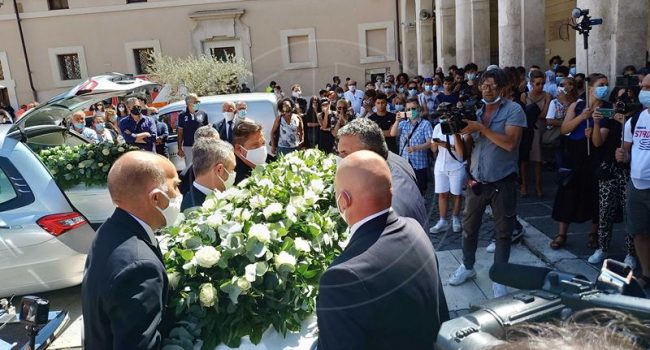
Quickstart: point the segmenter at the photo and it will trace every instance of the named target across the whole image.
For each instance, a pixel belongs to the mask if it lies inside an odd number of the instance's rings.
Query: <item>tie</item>
[[[232,143],[232,129],[233,121],[228,121],[228,122],[227,136],[228,142]]]

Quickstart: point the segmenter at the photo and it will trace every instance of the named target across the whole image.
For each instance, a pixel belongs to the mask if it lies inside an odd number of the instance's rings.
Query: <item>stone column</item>
[[[434,38],[433,17],[425,19],[420,16],[421,12],[424,10],[431,16],[433,16],[433,1],[429,0],[415,0],[416,27],[417,45],[418,75],[427,77],[432,76],[435,70],[433,66],[434,60]]]
[[[456,64],[456,31],[455,0],[435,0],[436,31],[437,61],[437,65],[443,68],[443,72],[447,72],[449,66]]]
[[[505,0],[501,0],[498,7],[499,45],[499,66],[503,67],[510,66],[520,66],[528,67],[534,64],[544,67],[545,34],[544,36],[545,5],[543,1]]]
[[[456,57],[458,65],[464,65],[471,62],[476,63],[480,69],[486,68],[490,63],[490,25],[489,0],[456,0]]]
[[[403,72],[409,75],[409,76],[417,74],[418,64],[417,50],[416,19],[414,0],[399,0],[400,23],[399,28],[401,35],[401,56]]]
[[[578,0],[577,7],[584,9],[589,9],[591,18],[603,18],[603,25],[593,26],[589,36],[589,73],[602,73],[608,76],[610,81],[610,86],[613,86],[616,75],[620,75],[624,66],[630,64],[640,67],[645,66],[645,55],[647,48],[649,9],[649,0],[613,0],[605,2],[597,0]],[[583,36],[576,36],[576,55],[578,72],[586,72],[586,59]]]

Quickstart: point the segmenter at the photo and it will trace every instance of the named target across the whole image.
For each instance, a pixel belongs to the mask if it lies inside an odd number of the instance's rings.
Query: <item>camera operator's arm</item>
[[[604,143],[606,141],[609,130],[609,127],[601,127],[602,119],[602,114],[597,110],[593,112],[592,117],[594,121],[593,129],[591,135],[592,141],[595,147],[601,147]]]
[[[468,134],[474,132],[479,132],[482,134],[492,142],[501,148],[509,152],[513,151],[518,147],[520,138],[521,138],[523,127],[511,125],[506,125],[505,130],[505,134],[498,133],[490,129],[480,122],[469,120],[464,120],[468,125],[460,131],[464,134]]]

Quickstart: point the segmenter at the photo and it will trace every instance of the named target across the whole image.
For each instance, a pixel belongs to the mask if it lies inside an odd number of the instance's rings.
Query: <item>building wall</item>
[[[198,11],[244,9],[240,19],[250,32],[250,58],[256,90],[262,91],[272,79],[281,85],[287,95],[291,83],[301,83],[305,95],[316,92],[335,75],[365,81],[367,70],[386,69],[397,73],[399,66],[396,57],[387,57],[384,62],[363,63],[359,47],[359,24],[383,22],[392,27],[392,36],[387,44],[381,40],[383,31],[369,31],[364,37],[368,39],[368,44],[387,50],[392,44],[395,54],[397,23],[394,0],[356,0],[354,9],[347,0],[330,0],[326,2],[315,0],[265,0],[261,1],[249,0],[234,1],[214,0],[162,0],[126,5],[124,0],[69,0],[70,10],[47,11],[47,1],[23,0],[23,28],[35,86],[39,100],[43,101],[69,88],[56,86],[47,50],[60,47],[83,47],[88,76],[108,72],[129,72],[124,43],[157,40],[164,55],[184,57],[197,51],[191,37],[197,23],[188,16]],[[11,2],[6,2],[0,10],[0,52],[6,51],[15,81],[19,102],[24,103],[33,100],[29,86],[16,23]],[[286,69],[283,62],[281,30],[314,28],[318,66],[312,68]]]
[[[545,29],[546,35],[546,43],[545,62],[540,62],[541,67],[546,67],[551,57],[558,55],[564,59],[564,64],[568,65],[568,60],[573,57],[576,57],[576,38],[577,32],[571,28],[569,28],[565,25],[571,17],[571,12],[576,6],[576,0],[546,0],[546,25]],[[583,40],[580,36],[579,40]]]

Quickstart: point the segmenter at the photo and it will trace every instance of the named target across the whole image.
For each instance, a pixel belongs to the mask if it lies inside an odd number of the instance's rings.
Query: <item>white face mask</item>
[[[335,155],[335,160],[337,168],[338,168],[339,165],[343,158],[337,155],[336,157]]]
[[[224,184],[224,189],[226,190],[232,187],[234,184],[236,176],[236,172],[233,171],[232,173],[226,170],[228,173],[228,177],[226,180],[222,179],[220,175],[216,174],[219,178]]]
[[[348,199],[350,198],[346,191],[343,192],[342,191],[336,199],[337,210],[338,210],[345,223],[348,224],[346,216],[345,211],[341,210],[339,203],[341,197],[344,193],[348,198]]]
[[[301,96],[301,92],[299,91],[294,91],[293,93],[292,91],[292,96],[295,98],[299,98]]]
[[[181,204],[183,199],[183,195],[181,194],[175,197],[170,199],[168,195],[164,191],[160,189],[154,189],[153,192],[158,192],[165,196],[168,199],[169,203],[167,208],[163,209],[157,206],[156,207],[161,213],[164,217],[166,221],[165,227],[169,227],[173,225],[178,217],[181,211]]]
[[[247,153],[245,157],[246,159],[247,160],[255,165],[260,165],[265,163],[266,162],[267,154],[267,150],[265,145],[255,149],[249,150],[248,150],[242,146],[242,149],[246,150]]]
[[[235,115],[234,114],[233,112],[223,112],[223,115],[226,120],[227,121],[231,121],[233,120]]]
[[[499,95],[498,97],[491,101],[488,101],[484,99],[482,99],[482,102],[486,105],[492,105],[497,103],[500,102],[501,98]]]

